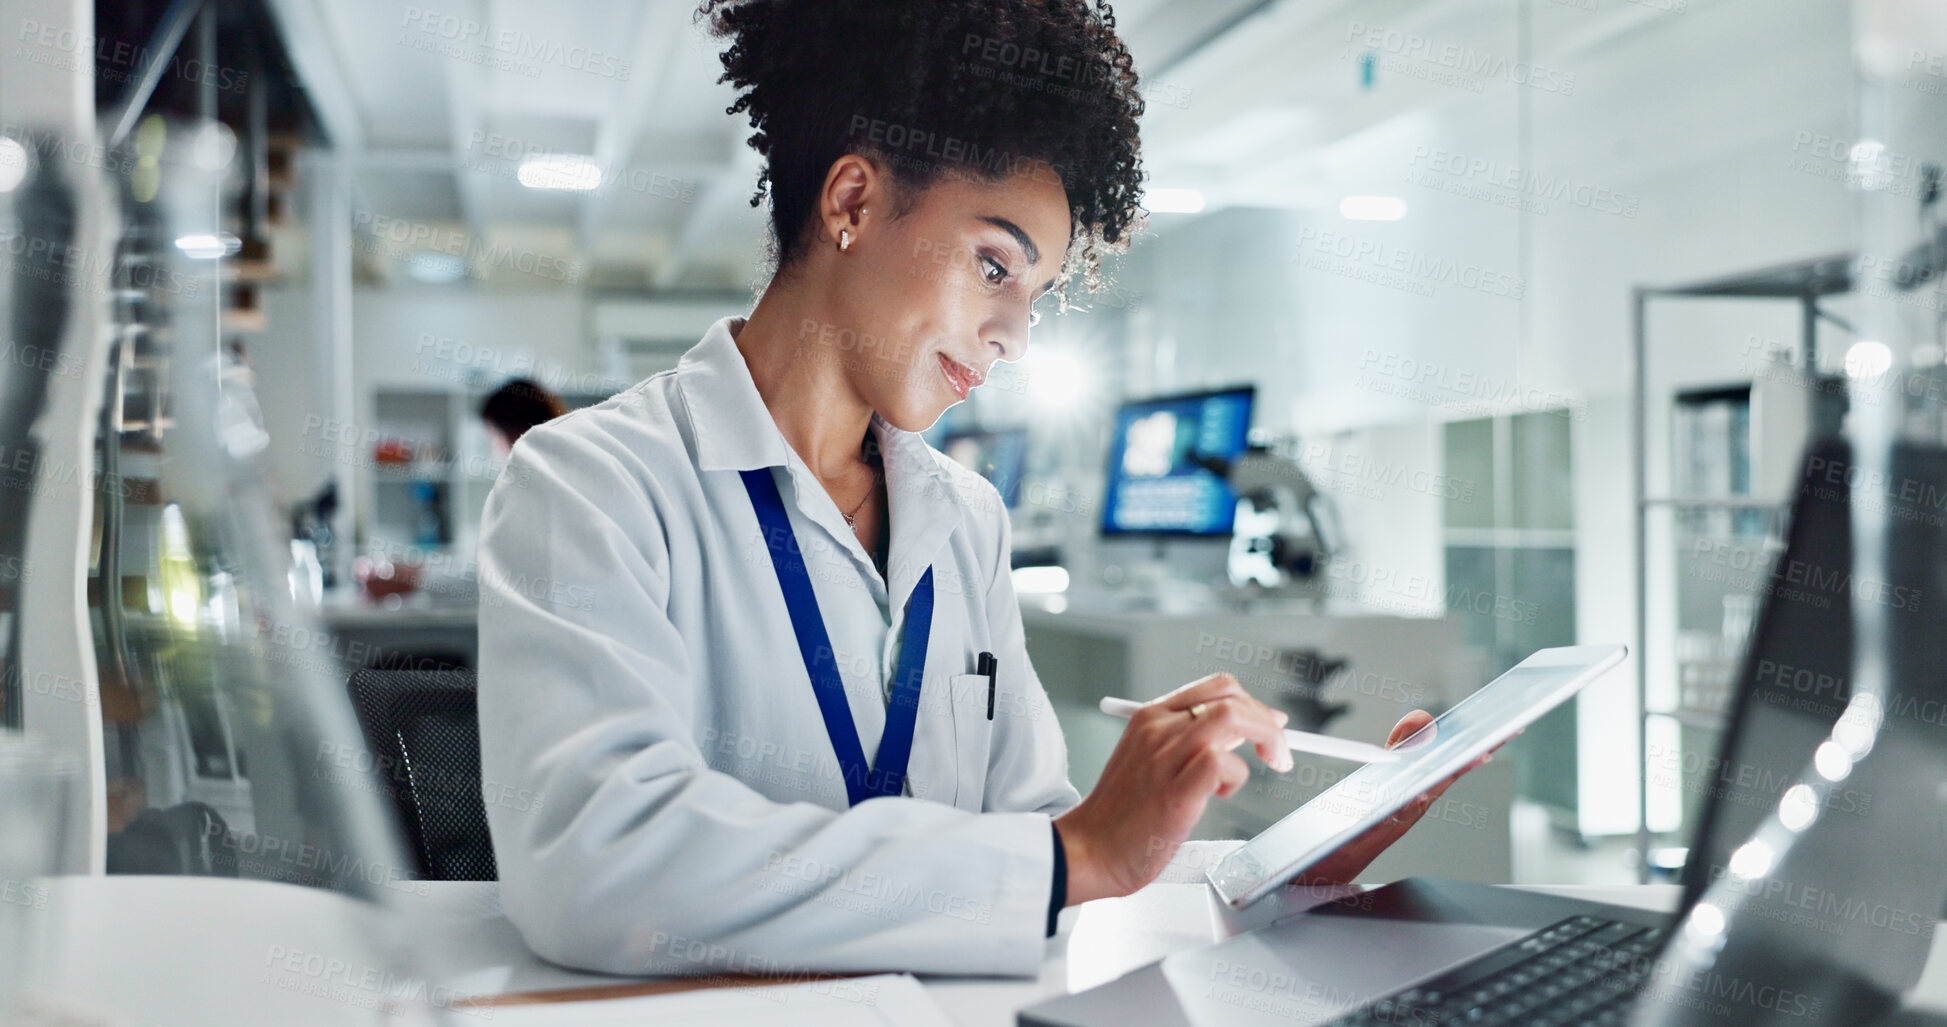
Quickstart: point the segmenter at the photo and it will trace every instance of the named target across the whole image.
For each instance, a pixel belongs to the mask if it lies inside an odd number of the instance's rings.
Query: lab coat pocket
[[[982,810],[994,721],[987,719],[988,676],[978,674],[963,674],[949,677],[956,752],[954,806],[978,812]]]

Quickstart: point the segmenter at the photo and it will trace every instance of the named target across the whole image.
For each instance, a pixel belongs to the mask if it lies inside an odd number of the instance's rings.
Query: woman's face
[[[1019,360],[1026,352],[1032,306],[1054,285],[1070,240],[1070,219],[1066,192],[1053,170],[1044,164],[993,183],[948,175],[916,195],[908,195],[905,214],[891,219],[892,197],[880,188],[855,229],[849,250],[829,253],[835,262],[834,324],[801,324],[801,343],[818,346],[823,359],[837,360],[856,391],[888,422],[906,431],[923,431],[988,377],[994,362]]]

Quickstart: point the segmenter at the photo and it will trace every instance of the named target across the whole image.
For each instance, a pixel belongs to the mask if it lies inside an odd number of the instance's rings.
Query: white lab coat
[[[673,370],[526,434],[487,501],[479,549],[479,692],[483,785],[506,913],[535,952],[560,964],[609,972],[868,970],[1030,975],[1041,965],[1054,858],[1049,818],[1076,803],[1061,732],[1029,662],[1009,570],[1009,519],[993,486],[877,417],[890,511],[889,581],[883,581],[834,504],[770,419],[732,336],[740,319],[717,322]],[[893,668],[907,599],[924,569],[934,567],[936,599],[905,797],[876,797],[852,809],[753,508],[737,471],[771,466],[804,554],[868,759],[875,754],[885,712],[877,685]],[[986,679],[973,674],[977,652],[992,651],[1000,662],[994,718],[987,719]]]

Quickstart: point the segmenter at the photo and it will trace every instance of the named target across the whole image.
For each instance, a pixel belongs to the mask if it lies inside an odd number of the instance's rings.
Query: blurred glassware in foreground
[[[62,159],[76,148],[44,145],[12,200],[5,300],[17,343],[43,348],[54,359],[4,368],[8,415],[0,419],[9,470],[0,499],[27,531],[0,535],[0,555],[28,568],[9,593],[8,715],[77,766],[67,804],[23,800],[5,808],[7,839],[44,839],[19,851],[16,877],[50,865],[30,858],[45,849],[62,872],[45,892],[45,925],[64,939],[35,972],[39,1006],[160,1023],[431,1023],[442,1014],[393,901],[420,886],[350,711],[343,668],[311,608],[293,603],[292,547],[264,486],[261,463],[268,444],[241,341],[225,337],[223,267],[231,248],[196,242],[222,239],[236,140],[217,122],[174,123],[151,115],[97,164]],[[314,968],[349,967],[358,972],[335,978]],[[84,448],[64,456],[61,440],[79,440]]]
[[[43,978],[47,956],[58,948],[48,908],[49,879],[74,857],[60,850],[70,812],[69,798],[78,772],[73,760],[59,750],[13,731],[0,729],[0,1011],[42,1007],[50,1003],[36,994],[36,985]]]

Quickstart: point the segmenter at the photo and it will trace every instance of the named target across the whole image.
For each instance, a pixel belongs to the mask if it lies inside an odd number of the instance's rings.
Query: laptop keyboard
[[[1422,984],[1375,1001],[1330,1023],[1334,1027],[1379,1027],[1457,1025],[1468,1027],[1583,1025],[1618,1025],[1624,1023],[1630,1001],[1649,975],[1654,955],[1663,942],[1664,930],[1583,915],[1568,918]]]

